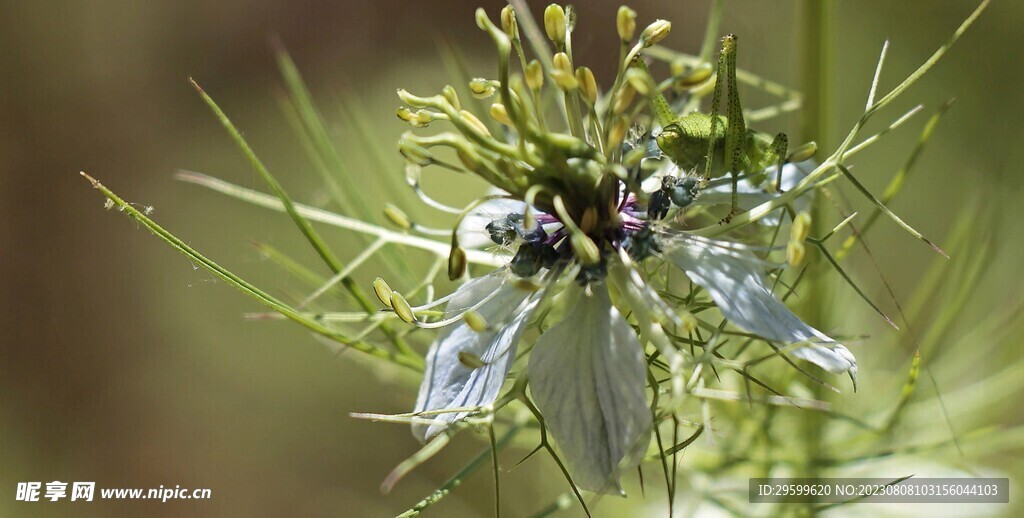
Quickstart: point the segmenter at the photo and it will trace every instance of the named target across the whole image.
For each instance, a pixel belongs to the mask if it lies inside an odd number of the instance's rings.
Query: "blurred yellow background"
[[[173,180],[176,169],[196,170],[262,190],[263,185],[186,80],[193,76],[245,133],[255,150],[296,199],[322,205],[326,195],[280,108],[281,80],[269,41],[276,36],[292,54],[328,122],[341,119],[340,99],[352,99],[373,125],[368,136],[390,150],[405,127],[394,117],[396,87],[434,93],[447,81],[436,45],[441,32],[469,56],[472,75],[492,75],[492,47],[472,20],[480,0],[340,2],[322,0],[7,2],[0,11],[0,421],[0,516],[103,516],[144,513],[148,516],[386,516],[402,512],[446,479],[484,444],[466,437],[407,478],[387,497],[377,490],[387,471],[419,447],[405,426],[355,421],[349,411],[401,412],[412,408],[415,393],[378,376],[347,354],[339,357],[297,327],[283,322],[246,322],[241,315],[260,308],[116,213],[104,211],[102,199],[76,173],[85,170],[131,201],[154,207],[157,221],[211,257],[262,288],[299,290],[249,244],[250,239],[272,244],[317,267],[316,258],[286,217]],[[999,214],[997,252],[955,334],[966,335],[973,320],[1021,304],[1024,233],[1020,228],[1024,150],[1024,97],[1020,93],[1024,3],[997,0],[952,52],[891,113],[923,102],[925,113],[857,160],[857,174],[879,193],[911,148],[925,119],[948,98],[957,97],[893,208],[918,229],[941,244],[960,207],[977,194]],[[883,87],[892,85],[933,53],[974,6],[973,1],[849,1],[839,2],[836,131],[846,132],[860,113],[882,41],[892,39]],[[790,86],[800,87],[798,9],[796,2],[728,1],[722,31],[740,34],[739,66]],[[17,481],[95,481],[98,487],[196,486],[213,489],[210,501],[14,502]],[[876,260],[903,301],[935,254],[883,220],[870,239]],[[615,68],[614,1],[580,4],[576,57],[608,82]],[[505,476],[506,511],[513,517],[537,511],[565,489],[552,462],[537,459]],[[643,23],[662,17],[674,23],[668,46],[696,53],[701,42],[709,1],[630,2]],[[491,514],[491,477],[483,470],[432,510],[435,517]],[[976,372],[957,372],[954,351],[944,351],[939,387],[952,387],[986,376],[1023,355],[1018,325],[995,357]],[[405,189],[397,152],[383,167],[354,136],[337,134],[345,158],[360,175],[393,177],[396,190]],[[869,381],[872,368],[905,371],[905,354],[870,348],[870,339],[856,351]],[[1010,427],[1024,423],[1018,394],[976,394],[997,401],[988,425]],[[661,509],[662,497],[636,495],[625,501],[603,499],[598,514]],[[892,333],[859,304],[850,316],[859,336]],[[886,299],[870,261],[858,257],[853,267],[875,298]],[[992,456],[984,466],[1022,475],[1019,445],[1014,456]],[[466,199],[482,186],[448,178],[448,199]],[[341,232],[324,234],[343,258],[358,253]],[[795,118],[769,121],[764,131],[796,130]],[[365,266],[357,276],[365,286],[376,273]],[[384,197],[370,192],[369,204],[383,207]],[[484,3],[493,19],[503,3]],[[509,466],[526,451],[505,454]],[[547,3],[529,2],[537,14]]]

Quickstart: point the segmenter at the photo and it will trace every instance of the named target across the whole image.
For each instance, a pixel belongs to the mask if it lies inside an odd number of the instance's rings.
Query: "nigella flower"
[[[555,53],[527,63],[513,10],[503,9],[500,29],[478,10],[477,24],[495,40],[499,56],[498,79],[474,79],[469,85],[475,98],[497,97],[484,120],[463,107],[454,87],[447,87],[438,95],[423,98],[400,89],[399,117],[419,128],[437,122],[455,129],[428,136],[406,133],[399,143],[418,194],[432,206],[460,214],[452,234],[449,275],[454,280],[467,278],[466,248],[490,247],[507,265],[467,281],[449,296],[414,308],[401,298],[385,300],[403,319],[424,328],[441,329],[426,356],[426,367],[415,408],[414,435],[423,442],[460,428],[452,426],[517,398],[528,398],[559,450],[573,480],[582,489],[620,494],[619,475],[635,467],[648,449],[656,411],[676,412],[686,393],[684,371],[692,344],[708,347],[708,337],[724,329],[693,313],[714,311],[738,329],[831,373],[856,375],[855,358],[845,347],[799,319],[773,293],[768,277],[780,267],[770,259],[777,247],[701,237],[688,223],[722,202],[719,190],[662,158],[650,133],[640,128],[655,125],[644,113],[644,95],[654,92],[650,76],[629,65],[645,50],[665,36],[671,26],[660,20],[650,25],[632,46],[634,13],[620,9],[618,29],[626,58],[612,89],[600,96],[591,70],[573,65],[568,42],[576,21],[558,5],[546,9],[544,25]],[[463,209],[446,209],[419,188],[420,169],[434,165],[478,176],[493,185],[492,193]],[[669,371],[671,406],[653,409],[648,390],[662,391],[650,370],[655,362]],[[769,187],[744,180],[739,190],[745,207],[780,195]],[[662,297],[674,288],[662,264],[667,263],[699,288],[686,297]],[[567,127],[556,131],[543,106],[550,100],[560,100]],[[808,229],[804,218],[792,222],[790,248],[801,250]],[[781,186],[788,191],[803,177],[795,166],[786,165]],[[784,221],[778,213],[759,222],[764,237]],[[433,148],[452,149],[460,164],[447,163],[433,154]],[[521,72],[512,73],[512,50],[523,56]],[[788,207],[799,213],[807,198],[797,197]],[[508,384],[512,372],[525,383]],[[446,304],[439,319],[431,308]],[[643,188],[659,181],[659,191]]]
[[[835,374],[856,374],[856,362],[848,349],[802,321],[772,294],[763,272],[772,265],[757,257],[751,247],[662,228],[652,234],[650,227],[634,222],[629,211],[620,214],[622,241],[606,244],[627,253],[610,253],[597,271],[579,266],[574,282],[560,295],[566,306],[566,317],[539,336],[530,354],[527,371],[533,396],[580,487],[595,491],[619,490],[616,474],[635,465],[646,446],[651,426],[651,413],[645,392],[646,362],[644,348],[636,332],[612,302],[605,276],[620,280],[629,308],[651,319],[640,326],[659,325],[658,319],[674,320],[665,302],[643,280],[628,255],[651,253],[683,270],[694,283],[705,288],[722,314],[738,327],[773,342],[799,345],[791,353]],[[454,321],[433,344],[427,357],[427,369],[416,405],[416,412],[461,409],[435,417],[435,425],[414,425],[414,433],[423,441],[441,432],[449,424],[470,414],[473,407],[485,407],[495,401],[515,358],[518,343],[541,294],[516,282],[510,266],[465,283],[449,301],[444,318]],[[471,310],[488,322],[487,329],[473,331],[471,323],[456,317]],[[522,214],[513,212],[492,222],[520,219]],[[566,234],[562,228],[547,239],[555,243]],[[554,283],[553,269],[540,276]],[[530,242],[522,241],[520,251],[529,249]],[[467,354],[481,361],[468,363]]]
[[[414,436],[428,444],[397,466],[381,485],[385,492],[408,471],[444,447],[454,433],[473,427],[488,427],[496,488],[499,494],[499,451],[519,432],[537,430],[542,448],[558,463],[586,511],[586,503],[577,488],[621,495],[620,476],[644,459],[660,461],[670,492],[676,488],[676,456],[714,423],[716,436],[771,423],[772,412],[735,412],[715,422],[708,399],[826,408],[824,402],[792,397],[774,385],[758,367],[779,356],[814,382],[824,383],[789,359],[790,355],[833,374],[848,374],[856,385],[857,364],[849,349],[801,320],[783,303],[804,277],[796,271],[808,242],[864,297],[824,244],[853,218],[852,214],[823,236],[810,237],[810,194],[843,175],[885,215],[942,254],[940,249],[890,211],[852,175],[845,160],[877,139],[884,131],[853,145],[863,124],[920,78],[974,21],[988,2],[984,0],[944,46],[889,93],[875,97],[887,46],[883,47],[864,113],[842,144],[816,167],[811,164],[817,146],[810,142],[788,153],[788,136],[764,134],[745,125],[799,105],[799,96],[746,116],[737,95],[736,36],[723,37],[717,73],[707,61],[707,47],[699,58],[654,46],[667,36],[671,24],[658,19],[636,36],[636,13],[624,6],[617,13],[618,73],[603,92],[590,68],[574,65],[571,41],[578,21],[571,7],[547,6],[542,24],[529,20],[522,41],[513,8],[502,9],[500,29],[479,9],[476,21],[498,47],[497,77],[467,81],[477,109],[462,104],[457,87],[445,86],[438,95],[421,97],[400,89],[398,116],[418,129],[436,123],[448,130],[430,135],[404,134],[399,142],[409,185],[429,207],[457,215],[448,242],[430,238],[450,232],[414,224],[400,208],[389,204],[383,212],[400,231],[293,202],[224,113],[203,90],[198,91],[275,194],[270,195],[191,172],[180,178],[259,205],[286,212],[334,274],[297,306],[268,294],[200,253],[149,218],[151,208],[139,209],[84,172],[83,176],[117,208],[207,271],[276,312],[322,337],[388,363],[424,373],[413,414],[359,414],[366,418],[412,424]],[[387,310],[377,313],[351,274],[388,245],[439,256],[407,297],[378,277],[372,288]],[[712,475],[793,463],[816,465],[819,456],[777,456],[780,434],[766,428],[764,434],[748,434],[700,472]],[[434,167],[486,180],[489,193],[459,209],[430,198],[419,182],[424,169]],[[313,219],[375,238],[344,267],[310,223]],[[887,437],[899,425],[922,366],[916,354],[900,402],[881,427],[854,416],[832,413],[846,429],[853,422],[869,436]],[[323,135],[323,126],[287,56],[281,59],[305,138]],[[310,303],[339,284],[361,306],[357,312],[315,312]],[[816,423],[807,434],[780,439],[801,450],[824,451],[823,437],[840,435],[846,447],[850,434],[830,434]],[[481,465],[482,455],[402,516],[420,514]],[[439,332],[424,357],[415,337],[394,326],[393,318]],[[435,279],[448,253],[448,279],[462,283],[452,294],[434,300]],[[646,65],[646,57],[669,61],[672,77],[656,83]],[[327,138],[308,141],[318,160],[339,155]],[[277,251],[275,261],[308,279],[317,277]],[[705,44],[716,34],[723,3],[716,1]],[[703,419],[690,437],[678,441],[678,430]],[[719,117],[723,84],[728,84],[726,115]],[[700,112],[702,97],[712,94],[711,113]],[[512,420],[496,414],[521,402]],[[746,395],[728,390],[734,381],[745,383]],[[873,455],[869,448],[847,460],[858,462]],[[334,189],[342,206],[348,203],[347,189]],[[378,330],[390,345],[371,344]],[[910,117],[917,107],[888,126],[891,130]],[[662,444],[666,429],[672,432],[672,446]],[[525,426],[528,411],[540,426]],[[785,246],[776,245],[777,237],[789,235]],[[940,110],[921,137],[928,137]],[[744,459],[746,446],[759,451]],[[426,300],[411,306],[413,294]]]

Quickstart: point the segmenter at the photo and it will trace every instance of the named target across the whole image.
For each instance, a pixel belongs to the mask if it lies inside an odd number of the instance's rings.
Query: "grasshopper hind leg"
[[[727,126],[725,130],[725,167],[731,176],[732,184],[730,213],[719,223],[728,223],[733,217],[739,213],[738,196],[738,176],[741,171],[749,169],[749,159],[744,150],[744,142],[747,132],[745,121],[737,87],[736,72],[737,37],[731,33],[722,40],[722,47],[719,65],[719,80],[721,80],[722,67],[724,63],[726,77],[728,84],[727,117]],[[717,113],[711,114],[717,121]]]
[[[782,174],[784,165],[787,161],[788,145],[788,136],[781,132],[776,135],[771,144],[770,148],[772,155],[777,159],[776,175],[775,190],[780,194],[784,192],[782,188]]]

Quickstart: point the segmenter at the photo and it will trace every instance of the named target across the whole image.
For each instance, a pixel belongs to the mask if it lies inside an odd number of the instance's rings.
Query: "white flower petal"
[[[612,305],[606,289],[597,286],[592,296],[578,295],[575,308],[560,322],[542,335],[532,350],[528,370],[532,394],[550,432],[561,449],[573,479],[580,488],[597,492],[622,492],[617,479],[619,472],[634,467],[648,444],[652,423],[649,404],[645,395],[646,369],[644,351],[633,330]]]
[[[803,322],[782,303],[773,296],[763,276],[764,262],[737,244],[686,235],[672,237],[666,240],[666,257],[686,273],[692,281],[706,289],[725,317],[741,328],[769,340],[790,344],[804,344],[791,352],[794,356],[808,361],[834,374],[848,372],[854,380],[857,368],[854,356],[850,351],[821,332]]]
[[[515,287],[503,270],[461,285],[447,307],[445,317],[448,318],[466,310],[497,290],[497,295],[476,310],[495,331],[475,332],[463,320],[446,327],[432,345],[426,357],[426,368],[414,411],[437,410],[483,406],[493,403],[499,394],[502,385],[514,360],[517,343],[534,306],[528,305],[516,314],[530,293]],[[469,412],[452,412],[430,416],[436,424],[413,424],[413,433],[419,440],[426,441],[443,431],[449,424],[467,416]],[[472,353],[486,364],[473,370],[459,362],[460,352]]]
[[[526,204],[521,201],[505,198],[499,198],[486,201],[471,210],[461,221],[457,230],[457,236],[462,247],[471,249],[476,248],[482,248],[494,245],[486,228],[488,224],[497,219],[501,219],[511,213],[523,214]],[[501,190],[496,192],[501,195]]]
[[[737,189],[739,206],[745,211],[779,196],[777,191],[765,192],[765,187],[774,185],[776,179],[775,166],[766,171],[765,183],[761,185],[755,185],[747,179],[743,179],[738,182]],[[800,181],[817,167],[817,163],[813,159],[802,162],[785,164],[783,168],[781,185],[784,191],[788,191],[797,185]],[[732,188],[730,181],[725,183],[703,190],[694,202],[696,204],[707,205],[730,204]],[[763,224],[776,227],[781,221],[782,208],[758,220]],[[793,203],[794,209],[798,212],[807,208],[811,199],[811,193],[796,198]],[[728,180],[728,176],[724,176],[722,180]]]
[[[660,189],[662,185],[662,178],[666,176],[679,176],[679,168],[675,163],[668,160],[664,160],[664,165],[660,166],[652,173],[641,182],[641,190],[646,193],[652,193]]]

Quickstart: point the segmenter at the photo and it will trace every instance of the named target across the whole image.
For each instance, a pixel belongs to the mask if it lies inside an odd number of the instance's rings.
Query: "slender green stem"
[[[724,12],[724,0],[714,0],[711,7],[703,41],[699,57],[701,62],[709,64],[716,46],[723,12]]]
[[[194,262],[236,288],[268,307],[318,334],[359,351],[420,372],[423,368],[422,360],[386,350],[365,342],[354,340],[340,333],[306,317],[294,309],[254,286],[200,253],[162,227],[89,175],[83,172],[82,176],[89,180],[93,187],[98,190],[113,203],[115,208],[145,226],[149,231]]]
[[[447,258],[450,252],[450,247],[448,243],[397,232],[352,218],[302,204],[295,204],[296,211],[310,220],[323,223],[343,229],[384,239],[391,243],[416,248],[430,252],[439,257]],[[182,171],[175,175],[177,179],[204,187],[258,206],[280,211],[284,211],[284,207],[279,199],[274,196],[243,187],[200,173]],[[470,263],[497,267],[506,264],[507,260],[496,254],[478,250],[467,250],[467,259]]]
[[[398,515],[398,518],[407,518],[420,515],[423,510],[439,501],[460,485],[471,475],[489,461],[492,457],[492,447],[488,447],[439,488],[402,514]],[[507,445],[524,426],[517,422],[497,440],[493,446],[494,450],[499,450]]]
[[[832,68],[835,62],[835,19],[836,5],[833,0],[806,0],[804,4],[804,28],[806,32],[804,43],[804,92],[808,93],[803,115],[803,140],[815,139],[823,149],[833,149],[832,120],[830,114],[834,105],[834,80]],[[809,411],[800,422],[800,432],[806,447],[800,477],[816,478],[819,474],[819,468],[814,459],[818,458],[824,445],[825,415]],[[805,318],[814,325],[822,324],[825,295],[829,287],[821,264],[812,264],[808,270],[808,288],[802,296]],[[812,223],[811,234],[818,236],[825,234],[822,205],[816,198],[811,205]],[[813,399],[822,399],[823,387],[819,384],[813,384],[810,388]]]
[[[262,163],[238,129],[215,102],[194,80],[189,79],[202,98],[249,160],[252,166],[268,185],[280,201],[287,213],[314,249],[333,273],[337,274],[343,271],[343,265],[326,244],[307,219],[300,214],[290,197],[277,180]],[[359,285],[348,275],[341,279],[342,284],[363,310],[372,313],[378,309],[371,299]],[[402,351],[412,350],[409,346],[390,325],[382,324],[381,328],[395,346]]]
[[[924,128],[915,147],[900,170],[893,177],[881,196],[880,201],[883,206],[889,204],[896,196],[909,176],[924,147],[930,139],[941,117],[947,112],[953,101],[952,99],[942,105],[938,111],[929,119]],[[842,261],[856,243],[860,239],[867,233],[882,213],[882,209],[876,206],[859,230],[847,238],[835,255],[837,261]]]

